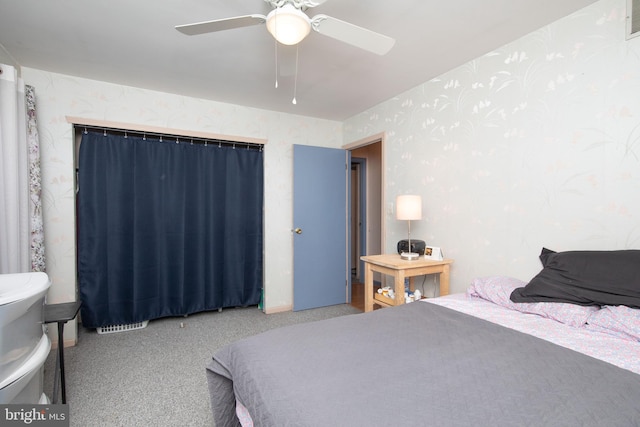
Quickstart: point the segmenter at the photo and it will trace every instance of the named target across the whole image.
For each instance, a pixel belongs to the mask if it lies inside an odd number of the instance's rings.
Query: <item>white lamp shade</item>
[[[401,195],[397,196],[396,203],[396,218],[399,220],[418,220],[422,219],[422,203],[421,196],[417,195]]]
[[[266,22],[267,29],[277,41],[285,45],[295,45],[304,39],[309,33],[311,28],[311,24],[307,15],[289,3],[283,6],[273,10],[268,14]]]

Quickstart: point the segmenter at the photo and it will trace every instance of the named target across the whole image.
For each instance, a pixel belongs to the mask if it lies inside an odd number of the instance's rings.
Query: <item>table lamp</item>
[[[411,238],[411,225],[410,227],[411,220],[418,220],[422,219],[422,205],[421,196],[417,195],[399,195],[396,200],[396,218],[399,220],[408,220],[408,239],[409,243],[408,248],[408,252],[401,252],[401,258],[407,260],[415,260],[419,259],[419,254],[412,251]]]

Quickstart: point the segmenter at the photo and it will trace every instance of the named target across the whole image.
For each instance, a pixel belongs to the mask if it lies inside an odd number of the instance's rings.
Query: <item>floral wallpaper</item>
[[[640,248],[640,38],[625,40],[626,0],[602,0],[353,117],[345,122],[345,141],[354,141],[385,130],[387,134],[385,158],[386,251],[393,251],[396,241],[406,236],[406,226],[393,218],[393,204],[397,194],[422,194],[424,221],[412,221],[412,235],[442,249],[445,257],[454,258],[451,280],[452,292],[463,292],[475,276],[510,275],[527,281],[541,269],[537,256],[543,246],[556,250]]]

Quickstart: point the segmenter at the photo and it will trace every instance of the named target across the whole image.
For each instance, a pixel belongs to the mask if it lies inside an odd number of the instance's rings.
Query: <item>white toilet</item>
[[[18,274],[0,274],[0,404],[9,404],[42,403],[47,400],[43,390],[43,381],[44,363],[50,351],[51,343],[44,330],[44,298],[51,284],[46,273],[20,273]]]

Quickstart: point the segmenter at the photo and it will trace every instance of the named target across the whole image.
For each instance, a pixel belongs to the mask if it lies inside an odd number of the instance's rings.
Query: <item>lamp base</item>
[[[418,253],[408,252],[402,252],[400,255],[402,260],[415,260],[419,259],[420,255]]]

